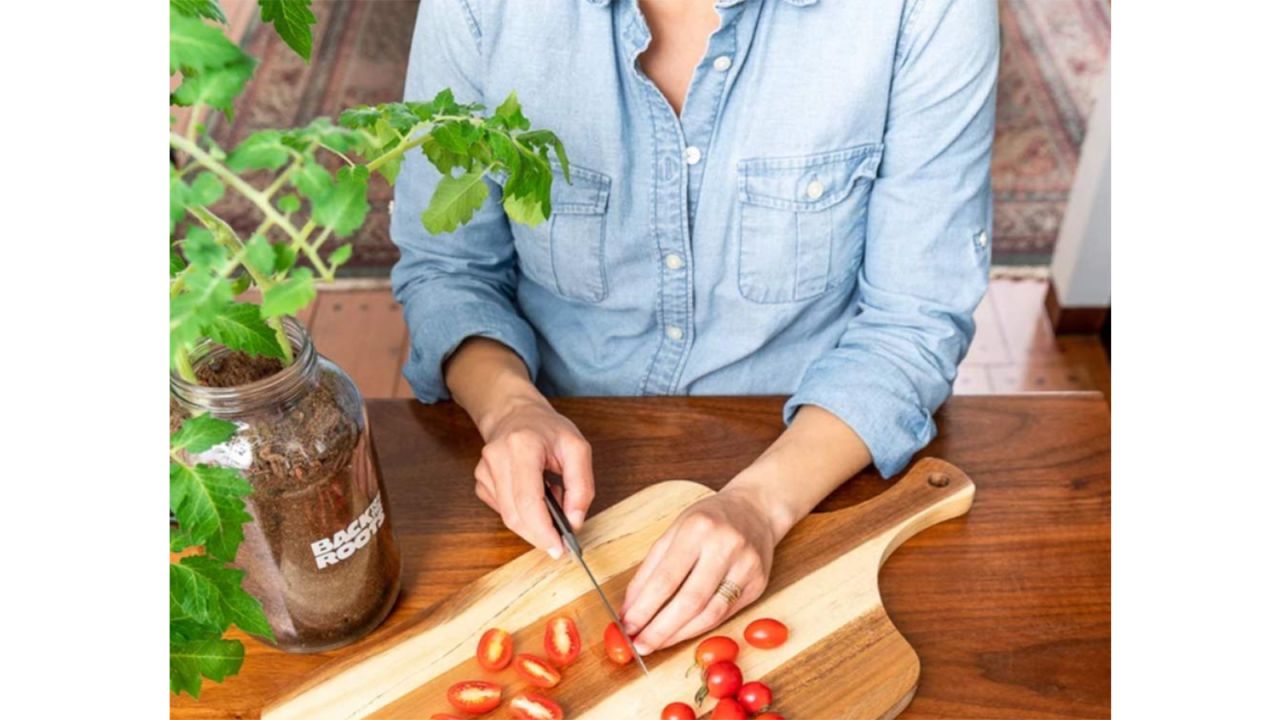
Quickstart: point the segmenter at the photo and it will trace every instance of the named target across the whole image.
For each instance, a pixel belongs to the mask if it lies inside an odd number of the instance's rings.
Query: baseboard
[[[1109,306],[1064,307],[1060,304],[1054,283],[1050,278],[1045,298],[1045,308],[1055,333],[1059,335],[1077,334],[1098,335],[1103,327],[1109,311]]]

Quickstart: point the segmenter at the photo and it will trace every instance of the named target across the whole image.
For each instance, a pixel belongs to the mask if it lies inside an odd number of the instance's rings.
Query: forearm
[[[811,512],[816,505],[836,488],[871,462],[870,452],[860,437],[836,416],[817,406],[807,405],[800,408],[790,425],[768,449],[724,488],[725,492],[742,493],[751,498],[769,519],[776,539],[780,539],[797,522]]]
[[[527,367],[519,355],[502,343],[479,336],[466,339],[449,358],[444,367],[445,384],[456,402],[467,411],[483,437],[487,440],[495,423],[516,405],[527,403],[549,405],[546,399],[531,381]]]

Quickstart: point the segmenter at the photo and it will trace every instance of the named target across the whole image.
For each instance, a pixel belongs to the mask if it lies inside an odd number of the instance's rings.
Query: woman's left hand
[[[776,527],[766,501],[752,490],[728,487],[713,496],[697,502],[683,512],[653,546],[628,587],[621,613],[625,633],[633,637],[636,650],[643,655],[704,633],[759,597],[768,583],[775,547],[787,529]],[[741,593],[732,603],[717,591],[727,580],[727,589],[739,588]]]

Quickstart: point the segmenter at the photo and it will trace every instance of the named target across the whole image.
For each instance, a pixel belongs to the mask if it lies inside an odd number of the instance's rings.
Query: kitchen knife
[[[553,493],[553,485],[549,480],[545,485],[544,498],[552,519],[567,548],[586,573],[609,614],[621,631],[623,626],[615,610],[584,559],[581,547],[559,502]],[[622,634],[630,649],[634,658],[646,675],[650,674],[648,669],[629,636],[623,630]]]

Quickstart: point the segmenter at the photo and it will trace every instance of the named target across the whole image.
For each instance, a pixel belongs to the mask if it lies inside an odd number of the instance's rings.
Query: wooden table
[[[945,458],[968,472],[978,487],[971,514],[923,532],[896,551],[881,572],[881,593],[890,616],[921,656],[922,672],[918,692],[902,719],[937,718],[1106,718],[1110,713],[1110,408],[1096,392],[1036,395],[955,397],[938,413],[939,437],[921,453]],[[472,474],[482,443],[466,415],[453,404],[429,406],[406,400],[370,401],[369,416],[390,500],[388,505],[404,557],[403,590],[399,604],[379,634],[526,550],[474,496]],[[653,482],[681,477],[719,487],[781,432],[781,398],[578,398],[555,401],[556,406],[577,424],[594,448],[598,511]],[[186,696],[171,702],[173,718],[249,718],[269,699],[340,651],[307,656],[284,654],[249,639],[242,673],[222,684],[208,683],[198,704]],[[867,472],[838,489],[818,510],[843,507],[879,494],[889,483]]]

